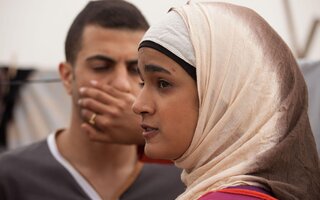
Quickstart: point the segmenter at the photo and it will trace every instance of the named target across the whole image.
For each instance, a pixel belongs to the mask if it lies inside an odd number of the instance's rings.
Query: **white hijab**
[[[187,190],[177,199],[197,199],[206,192],[218,190],[226,187],[240,185],[250,185],[262,187],[274,193],[278,199],[315,199],[320,196],[320,174],[319,163],[314,140],[307,115],[307,94],[305,82],[288,47],[266,22],[252,10],[242,7],[224,3],[215,3],[211,1],[190,1],[187,5],[172,10],[175,14],[171,14],[161,23],[150,28],[143,40],[151,40],[163,46],[192,65],[196,67],[199,102],[199,118],[192,142],[188,149],[175,163],[178,167],[183,168],[182,179],[187,186]]]

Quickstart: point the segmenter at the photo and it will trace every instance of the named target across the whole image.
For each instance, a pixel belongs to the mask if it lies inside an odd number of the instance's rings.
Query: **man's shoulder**
[[[144,167],[152,168],[165,169],[177,169],[181,171],[182,170],[178,168],[172,163],[158,163],[152,162],[154,163],[144,163]]]
[[[173,175],[174,176],[179,176],[179,178],[182,171],[182,170],[178,168],[173,164],[167,164],[149,163],[145,163],[143,168],[142,172],[149,176],[162,176],[169,177]]]
[[[35,161],[40,159],[43,155],[48,153],[48,147],[45,139],[42,141],[31,144],[27,146],[21,147],[13,150],[9,150],[0,154],[0,171],[7,170],[11,170],[15,168],[19,168],[22,166],[28,165],[31,162],[35,162]]]
[[[126,193],[121,199],[126,199],[125,196],[138,197],[132,199],[151,199],[155,200],[166,199],[174,199],[185,190],[185,187],[181,180],[180,175],[182,170],[178,168],[173,164],[163,164],[149,163],[145,163],[138,177],[130,188]]]
[[[51,153],[47,141],[43,140],[34,144],[14,150],[8,151],[0,155],[0,199],[75,199],[89,199],[83,190],[71,175],[55,158]]]

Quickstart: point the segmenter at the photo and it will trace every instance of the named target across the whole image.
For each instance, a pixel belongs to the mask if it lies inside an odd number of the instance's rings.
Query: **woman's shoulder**
[[[221,190],[209,192],[200,197],[198,200],[278,200],[259,188],[250,186],[248,187],[243,187],[239,186],[241,187],[234,187],[226,188]]]

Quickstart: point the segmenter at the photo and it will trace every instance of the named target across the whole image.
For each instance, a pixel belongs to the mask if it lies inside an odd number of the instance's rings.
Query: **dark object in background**
[[[0,153],[6,149],[6,131],[7,125],[13,117],[13,109],[20,90],[23,86],[28,77],[31,75],[34,70],[32,69],[19,69],[11,68],[4,66],[0,66]]]

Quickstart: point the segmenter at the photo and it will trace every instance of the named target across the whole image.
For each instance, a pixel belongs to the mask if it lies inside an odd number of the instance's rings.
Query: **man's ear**
[[[59,69],[60,77],[65,88],[68,94],[72,95],[72,90],[73,72],[72,65],[70,63],[66,62],[63,62],[59,64]]]

